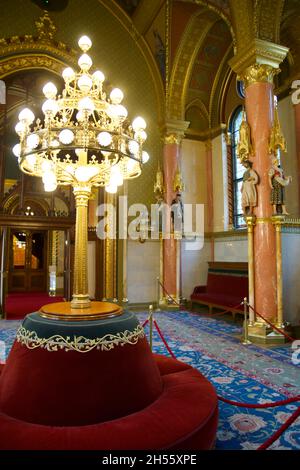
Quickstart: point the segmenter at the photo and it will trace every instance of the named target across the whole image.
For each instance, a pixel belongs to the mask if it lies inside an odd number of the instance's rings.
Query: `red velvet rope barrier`
[[[149,319],[146,319],[144,323],[142,325],[143,329],[149,322]]]
[[[246,408],[258,409],[274,407],[282,406],[291,403],[300,401],[300,395],[282,400],[280,401],[264,403],[265,404],[255,404],[236,402],[225,398],[218,395],[218,399],[223,402],[234,406]]]
[[[176,357],[170,348],[161,331],[157,324],[156,320],[153,321],[155,328],[156,328],[158,333],[164,344],[169,353],[172,357],[174,359],[176,359]]]
[[[255,310],[250,304],[248,304],[250,309],[257,315],[261,318],[275,330],[284,336],[290,341],[294,341],[295,339],[290,336],[283,331],[279,329],[279,328],[274,325],[262,315]]]
[[[286,422],[282,424],[278,430],[269,438],[261,445],[255,450],[265,450],[273,444],[294,422],[300,415],[300,406],[286,421]]]
[[[218,400],[231,405],[234,406],[252,409],[259,409],[276,407],[286,405],[290,403],[296,402],[300,401],[300,395],[282,400],[280,401],[264,403],[265,404],[256,404],[237,402],[227,399],[218,395]],[[275,433],[255,450],[265,450],[271,446],[294,422],[300,415],[300,406],[280,427]],[[154,318],[153,322],[156,329],[166,348],[173,359],[176,359],[176,357],[170,348],[159,327],[155,319]],[[146,320],[143,325],[144,327],[150,320]]]

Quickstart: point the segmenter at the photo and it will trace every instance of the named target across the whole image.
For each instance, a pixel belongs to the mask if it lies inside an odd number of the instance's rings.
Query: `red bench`
[[[211,314],[214,308],[229,309],[234,318],[237,313],[243,313],[243,305],[237,306],[246,296],[248,299],[248,264],[241,262],[209,262],[208,277],[206,286],[196,286],[191,296],[191,305],[198,304],[206,305],[209,307],[209,311]]]

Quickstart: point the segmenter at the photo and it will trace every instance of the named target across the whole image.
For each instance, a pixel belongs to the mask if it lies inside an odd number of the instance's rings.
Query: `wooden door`
[[[46,292],[47,286],[47,231],[42,231],[12,230],[10,238],[10,252],[9,275],[9,292]]]

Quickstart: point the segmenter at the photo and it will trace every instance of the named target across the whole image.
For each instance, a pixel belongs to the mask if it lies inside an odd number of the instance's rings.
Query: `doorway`
[[[10,237],[10,251],[8,289],[9,292],[46,292],[47,288],[47,231],[11,230]]]

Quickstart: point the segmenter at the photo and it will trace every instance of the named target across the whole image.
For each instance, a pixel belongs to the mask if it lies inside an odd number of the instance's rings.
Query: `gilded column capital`
[[[244,81],[245,87],[247,87],[252,84],[260,82],[273,84],[274,76],[280,72],[280,68],[275,68],[269,65],[265,64],[253,64],[245,69],[245,71],[238,78]]]
[[[186,131],[190,123],[187,121],[175,120],[171,120],[166,122],[163,128],[163,134],[164,132],[163,140],[165,144],[173,144],[180,145],[182,140],[183,139],[185,135],[185,131]]]
[[[241,79],[245,81],[245,87],[256,82],[273,82],[274,75],[280,71],[279,66],[286,57],[289,50],[287,47],[257,38],[252,41],[229,61],[229,64]]]

